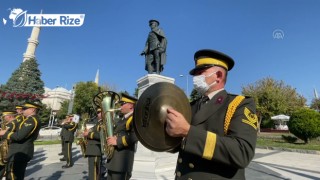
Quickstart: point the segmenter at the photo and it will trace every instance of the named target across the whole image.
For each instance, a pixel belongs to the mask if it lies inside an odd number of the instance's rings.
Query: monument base
[[[158,152],[152,151],[143,146],[139,141],[137,148],[137,152],[135,154],[135,158],[134,162],[132,175],[133,179],[146,179],[150,180],[165,179],[174,179],[175,177],[175,172],[176,164],[178,156],[178,153]]]
[[[133,170],[133,177],[140,179],[148,179],[152,180],[155,179],[174,179],[175,173],[174,175],[176,164],[178,153],[173,154],[166,152],[157,152],[149,150],[145,147],[139,142],[137,147],[137,151],[135,155],[135,160]],[[156,74],[148,74],[144,76],[137,80],[138,88],[138,99],[144,91],[149,87],[154,84],[161,82],[168,82],[174,84],[175,80],[176,79],[172,78]],[[144,166],[140,165],[144,164]]]
[[[172,78],[156,74],[146,74],[148,75],[144,76],[137,80],[138,88],[138,99],[142,93],[150,86],[156,83],[161,82],[168,82],[174,84],[175,80],[176,79]]]

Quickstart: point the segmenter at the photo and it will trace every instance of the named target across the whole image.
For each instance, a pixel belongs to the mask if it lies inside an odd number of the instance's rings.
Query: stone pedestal
[[[149,179],[151,180],[156,179],[174,179],[174,173],[176,165],[176,162],[178,154],[176,152],[175,154],[164,152],[155,152],[150,150],[145,147],[139,142],[137,147],[137,151],[135,155],[135,160],[132,174],[134,178],[141,179]],[[140,97],[143,92],[150,86],[156,83],[163,82],[168,82],[174,84],[175,80],[174,78],[166,77],[161,75],[155,74],[148,74],[144,76],[137,80],[138,88],[138,97]]]
[[[146,89],[150,86],[156,83],[161,82],[168,82],[174,84],[175,80],[176,79],[172,78],[156,74],[146,74],[148,75],[144,76],[137,80],[138,88],[138,97],[140,97],[140,96],[144,91]]]

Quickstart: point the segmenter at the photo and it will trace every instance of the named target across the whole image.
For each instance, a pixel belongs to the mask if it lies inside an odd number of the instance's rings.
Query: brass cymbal
[[[161,82],[152,85],[145,90],[141,95],[138,100],[134,112],[134,119],[133,124],[136,135],[140,142],[146,147],[151,150],[161,152],[166,151],[170,151],[174,149],[180,145],[182,138],[178,137],[172,137],[167,134],[165,129],[166,125],[165,120],[167,112],[167,108],[171,107],[181,113],[186,119],[190,124],[191,120],[191,109],[188,98],[180,88],[173,84],[165,82]]]

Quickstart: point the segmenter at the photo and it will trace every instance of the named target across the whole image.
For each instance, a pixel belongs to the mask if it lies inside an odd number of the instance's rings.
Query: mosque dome
[[[46,104],[46,105],[54,110],[59,110],[61,107],[61,103],[65,101],[69,101],[71,99],[72,91],[70,90],[68,90],[62,87],[58,87],[51,89],[47,87],[44,87],[45,93],[44,93],[46,97],[42,101],[42,103]]]

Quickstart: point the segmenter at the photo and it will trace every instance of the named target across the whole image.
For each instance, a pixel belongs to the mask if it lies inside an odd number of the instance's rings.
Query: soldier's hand
[[[89,132],[86,130],[84,131],[83,132],[83,136],[86,137],[87,137]]]
[[[188,133],[190,128],[190,124],[187,121],[182,114],[175,110],[171,108],[168,108],[167,110],[166,123],[166,131],[168,134],[169,135],[173,137],[186,137]]]
[[[107,137],[107,144],[110,145],[116,146],[117,144],[117,137],[115,136],[111,136],[113,137]]]
[[[3,136],[6,132],[6,130],[0,130],[0,136]]]

